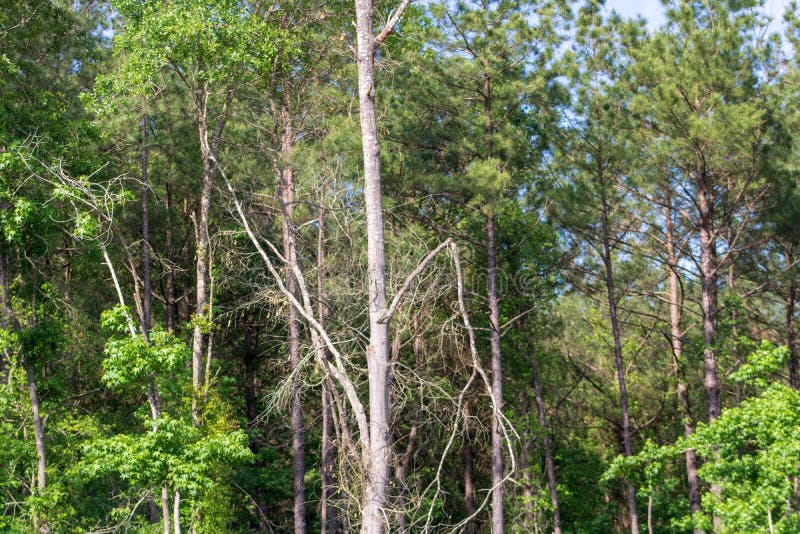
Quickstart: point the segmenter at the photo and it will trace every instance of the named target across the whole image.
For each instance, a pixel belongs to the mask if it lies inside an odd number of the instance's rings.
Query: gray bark
[[[486,223],[486,229],[487,235],[486,242],[488,262],[488,289],[491,355],[492,371],[492,391],[496,408],[493,413],[492,432],[492,532],[496,534],[504,532],[503,493],[503,434],[498,418],[502,410],[503,403],[502,390],[502,361],[499,324],[499,301],[496,282],[497,276],[495,222],[493,216],[488,216]]]
[[[356,18],[359,106],[364,172],[364,191],[367,226],[368,285],[370,338],[367,354],[369,399],[369,448],[364,463],[366,477],[361,530],[363,534],[381,534],[385,531],[384,510],[388,494],[391,449],[390,436],[389,395],[389,322],[382,319],[388,310],[386,296],[386,262],[384,246],[384,229],[381,190],[380,157],[375,110],[374,60],[377,42],[373,33],[373,5],[371,0],[355,0]]]
[[[321,506],[321,534],[336,534],[339,527],[337,509],[331,504],[335,496],[335,460],[336,450],[331,438],[334,436],[333,411],[329,380],[322,380],[322,413],[321,476],[322,487]],[[327,300],[324,283],[325,277],[325,244],[326,209],[320,204],[318,215],[317,250],[317,302],[319,322],[323,325],[328,315]],[[328,352],[323,348],[325,361],[329,359]]]

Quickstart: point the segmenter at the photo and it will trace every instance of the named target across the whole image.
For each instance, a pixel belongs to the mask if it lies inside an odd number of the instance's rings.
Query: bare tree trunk
[[[166,328],[171,333],[175,331],[176,321],[176,294],[174,268],[175,256],[173,240],[172,211],[172,199],[170,183],[166,182],[166,228],[165,232],[167,260],[167,275],[165,292],[166,310]]]
[[[142,238],[142,273],[143,281],[142,324],[143,334],[148,337],[151,327],[151,311],[152,301],[150,253],[151,253],[149,234],[149,193],[148,174],[147,115],[143,114],[140,121],[141,143],[141,208],[142,226],[141,230]]]
[[[174,534],[181,534],[180,513],[180,504],[181,498],[179,490],[175,490],[174,494],[173,517]]]
[[[208,154],[203,153],[203,172],[199,203],[199,219],[197,220],[195,241],[196,245],[196,270],[195,302],[194,319],[195,323],[192,335],[192,383],[193,387],[192,404],[192,417],[195,425],[199,425],[199,405],[201,390],[204,383],[203,371],[204,367],[206,336],[202,325],[207,312],[208,298],[208,285],[210,249],[209,232],[210,200],[213,187],[213,164]],[[198,121],[198,128],[201,139],[207,139],[208,133],[205,117]]]
[[[297,257],[293,219],[295,203],[295,193],[294,170],[289,160],[294,144],[294,135],[287,94],[282,93],[280,105],[280,159],[276,168],[278,191],[283,216],[282,221],[283,253],[288,263],[284,266],[286,287],[293,295],[298,296],[298,284],[293,272],[297,265]],[[302,534],[306,531],[305,510],[305,455],[303,417],[298,370],[300,363],[300,329],[298,313],[294,306],[289,306],[288,329],[288,344],[292,377],[291,382],[291,413],[292,441],[294,454],[293,475],[294,503],[294,530],[296,534]]]
[[[162,486],[161,503],[163,522],[163,534],[170,534],[171,530],[170,513],[170,502],[168,489],[166,485]]]
[[[386,266],[380,168],[380,156],[375,109],[374,61],[376,49],[379,44],[373,33],[373,0],[356,0],[357,59],[358,67],[359,103],[361,133],[364,169],[364,192],[366,212],[370,340],[367,352],[369,398],[369,450],[364,462],[366,476],[361,528],[362,534],[382,534],[385,530],[384,510],[388,495],[391,449],[390,436],[389,389],[389,322],[386,318],[388,310],[386,298]]]
[[[487,237],[486,241],[488,264],[488,289],[491,355],[492,369],[492,391],[496,408],[493,413],[492,434],[492,532],[496,534],[504,532],[503,496],[503,437],[499,417],[503,406],[502,389],[502,361],[499,326],[499,302],[496,283],[497,277],[495,224],[493,216],[488,216],[486,223]]]
[[[694,431],[687,385],[685,380],[683,368],[681,321],[682,309],[680,294],[680,282],[678,272],[678,256],[675,246],[673,215],[670,203],[671,196],[668,185],[665,192],[666,206],[665,210],[666,228],[666,240],[668,257],[669,283],[669,301],[671,336],[671,346],[676,369],[678,399],[681,407],[684,431],[684,436],[689,437]],[[694,449],[687,449],[685,456],[689,494],[690,513],[694,516],[702,514],[700,498],[699,481],[697,472],[698,464]],[[702,534],[702,529],[694,528],[695,534]]]
[[[470,429],[470,414],[469,401],[465,401],[464,408],[463,406],[465,425],[462,452],[464,487],[464,496],[466,517],[471,517],[475,512],[475,494],[474,465],[472,443]],[[475,524],[472,518],[465,523],[464,528],[465,534],[475,534]]]
[[[625,376],[625,369],[622,357],[622,349],[612,264],[608,215],[609,208],[604,196],[601,202],[602,237],[603,241],[603,261],[605,269],[605,278],[614,346],[614,359],[617,378],[620,394],[620,401],[622,416],[622,432],[623,452],[626,457],[632,456],[632,450],[627,387]],[[626,491],[630,524],[632,534],[639,534],[639,524],[636,506],[636,490],[632,484],[627,483]]]
[[[321,508],[321,534],[335,534],[339,531],[337,508],[331,504],[335,495],[335,448],[331,440],[334,430],[332,422],[333,412],[328,380],[322,380],[322,432],[321,455],[321,477],[322,485]],[[318,300],[317,304],[319,321],[323,325],[328,315],[327,300],[324,283],[325,277],[325,240],[326,210],[321,201],[318,209],[317,256],[317,290]],[[328,352],[323,348],[325,353],[324,358],[328,360]]]

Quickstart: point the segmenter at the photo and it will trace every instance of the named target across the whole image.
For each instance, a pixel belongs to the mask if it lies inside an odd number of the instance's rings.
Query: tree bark
[[[175,255],[173,239],[172,210],[172,196],[170,183],[166,181],[166,228],[165,233],[167,261],[167,274],[165,291],[166,311],[166,327],[168,332],[174,333],[176,324],[176,296],[174,266],[175,260]]]
[[[152,301],[150,252],[151,254],[149,235],[149,193],[148,174],[147,115],[143,114],[140,121],[141,143],[141,208],[142,226],[141,230],[142,240],[142,275],[143,281],[142,324],[143,334],[148,338],[151,327],[151,313]]]
[[[288,96],[283,92],[280,104],[280,160],[276,169],[278,182],[278,197],[281,203],[282,221],[283,254],[287,261],[284,270],[287,289],[298,298],[298,284],[293,272],[297,265],[297,257],[293,219],[295,195],[294,169],[288,160],[294,145],[294,132],[288,104]],[[289,306],[288,329],[288,345],[292,377],[291,382],[291,413],[292,441],[294,454],[293,471],[294,506],[294,530],[296,534],[302,534],[306,531],[305,510],[305,457],[304,434],[302,406],[300,392],[300,381],[297,373],[300,363],[300,329],[298,313],[294,306]]]
[[[377,42],[373,33],[373,4],[371,0],[355,0],[356,18],[359,106],[364,172],[364,189],[367,229],[367,244],[370,340],[367,352],[369,398],[369,451],[364,463],[366,477],[361,530],[363,534],[381,534],[385,531],[384,510],[388,494],[391,448],[390,437],[389,390],[389,321],[383,319],[388,310],[386,299],[386,262],[384,246],[384,230],[381,189],[380,157],[375,110],[374,60]]]
[[[494,216],[488,216],[486,223],[487,236],[486,240],[488,271],[488,289],[491,355],[492,371],[492,392],[496,407],[493,413],[492,432],[492,532],[496,534],[504,532],[503,496],[503,436],[499,419],[503,407],[502,388],[502,363],[499,324],[499,300],[497,292],[496,240]]]
[[[629,406],[624,364],[622,357],[622,349],[612,264],[609,221],[608,216],[609,208],[604,196],[601,200],[601,212],[603,251],[603,262],[605,270],[605,277],[614,350],[614,360],[620,395],[620,403],[622,415],[622,434],[623,452],[626,457],[632,456],[632,447],[629,414]],[[636,490],[632,484],[627,483],[626,492],[631,532],[635,534],[639,534],[639,524],[636,506]]]
[[[695,175],[695,182],[697,190],[699,214],[701,302],[703,326],[705,376],[704,385],[707,396],[707,406],[709,423],[719,417],[721,406],[716,352],[714,346],[716,332],[718,300],[717,280],[718,276],[716,249],[716,238],[713,225],[714,207],[713,191],[703,160],[699,158]]]
[[[469,401],[465,401],[463,409],[465,422],[464,437],[462,448],[463,478],[464,484],[464,493],[465,511],[468,518],[472,516],[475,512],[475,493],[474,470],[474,464],[472,444],[470,429],[470,414]],[[473,519],[469,519],[464,526],[464,530],[465,534],[475,534],[475,523]]]
[[[790,273],[790,279],[785,302],[785,315],[786,341],[789,352],[788,366],[790,387],[795,390],[800,389],[800,376],[798,373],[798,360],[796,335],[795,326],[795,311],[797,295],[797,291],[796,282],[797,276],[793,269]],[[793,264],[795,256],[791,250],[786,256],[787,264]]]
[[[338,516],[336,508],[331,504],[335,496],[335,457],[336,451],[331,439],[334,435],[333,420],[333,411],[329,380],[323,380],[321,393],[322,409],[321,468],[322,495],[321,500],[321,534],[336,534],[338,530]],[[317,304],[319,321],[323,325],[328,315],[327,300],[324,283],[325,277],[325,238],[326,210],[321,201],[318,210],[317,247]],[[328,361],[328,352],[323,348],[324,358]]]
[[[44,428],[40,412],[40,400],[37,388],[34,368],[32,363],[29,360],[29,355],[24,355],[24,365],[27,375],[29,394],[31,404],[35,444],[37,459],[37,495],[41,496],[46,488],[47,484],[46,471],[46,452],[45,445]],[[49,532],[49,528],[45,522],[41,522],[37,515],[34,515],[35,528],[40,532]]]
[[[199,217],[196,224],[195,249],[195,273],[196,277],[195,294],[194,326],[192,336],[192,383],[193,387],[192,404],[192,417],[195,425],[199,425],[199,405],[201,390],[204,383],[203,375],[204,365],[206,336],[202,325],[206,316],[208,301],[208,285],[210,249],[209,232],[210,202],[213,186],[213,179],[214,167],[211,159],[205,149],[201,148],[203,164],[203,172],[199,203]],[[208,129],[205,116],[201,114],[198,121],[198,132],[201,139],[208,139]]]
[[[549,490],[551,503],[553,510],[553,526],[554,534],[562,534],[560,510],[557,489],[557,483],[555,472],[554,461],[544,401],[536,356],[534,354],[531,359],[531,364],[535,397],[537,408],[539,424],[542,432],[542,441],[545,457],[545,467]]]
[[[668,186],[665,192],[665,221],[668,269],[669,273],[669,300],[671,339],[671,346],[675,367],[677,382],[677,394],[682,413],[684,436],[688,437],[694,432],[694,428],[687,385],[684,376],[683,366],[681,321],[682,311],[680,295],[680,282],[678,272],[678,254],[675,248],[675,240],[672,208],[670,204],[671,198]],[[690,510],[693,517],[702,513],[701,506],[698,473],[697,475],[698,463],[694,449],[688,449],[685,454]],[[693,533],[701,534],[703,529],[695,528]]]
[[[519,460],[519,468],[522,474],[523,512],[523,521],[522,528],[529,532],[535,529],[535,520],[533,484],[533,477],[531,471],[531,454],[533,435],[528,427],[521,434],[521,448]],[[523,391],[520,395],[520,402],[527,420],[530,415],[530,404],[527,400]]]
[[[22,354],[21,357],[23,366],[26,370],[27,380],[34,432],[34,437],[37,459],[36,486],[36,494],[41,496],[47,486],[46,465],[46,454],[44,428],[40,410],[40,399],[37,387],[34,367],[29,354]],[[4,251],[0,250],[0,288],[2,288],[2,296],[1,305],[5,322],[10,322],[13,328],[19,335],[22,331],[21,326],[13,311],[10,290],[10,261]],[[46,533],[50,531],[48,524],[41,521],[38,513],[34,511],[33,518],[34,528],[37,532]],[[34,289],[32,306],[34,310],[33,317],[34,327],[36,322],[36,286]]]

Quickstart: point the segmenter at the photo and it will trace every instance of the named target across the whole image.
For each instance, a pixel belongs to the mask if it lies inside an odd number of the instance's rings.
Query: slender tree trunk
[[[245,406],[248,422],[254,422],[258,414],[256,395],[257,365],[258,355],[258,344],[257,340],[258,334],[254,333],[256,326],[249,324],[245,324],[243,330],[244,340],[243,353],[245,381],[244,386]]]
[[[174,270],[175,254],[173,240],[172,209],[172,197],[170,183],[166,182],[166,228],[165,233],[167,260],[167,273],[165,293],[166,309],[166,328],[171,333],[175,332],[176,320],[176,295]]]
[[[719,417],[721,408],[718,375],[717,357],[714,346],[716,331],[718,299],[717,280],[718,276],[716,250],[716,239],[713,226],[714,206],[713,193],[704,164],[698,161],[698,166],[695,176],[699,210],[701,305],[703,324],[705,376],[704,381],[707,397],[708,420],[712,421]]]
[[[162,486],[161,501],[161,505],[163,521],[163,534],[170,534],[171,530],[170,511],[170,501],[168,489],[166,485]]]
[[[175,490],[174,494],[173,517],[174,534],[181,534],[180,513],[180,506],[181,496],[179,490]]]
[[[283,253],[288,263],[284,267],[287,288],[293,295],[298,296],[298,283],[292,271],[297,265],[297,257],[293,219],[295,196],[294,170],[289,160],[294,144],[294,135],[287,94],[282,93],[280,105],[280,160],[276,170],[278,180],[278,197],[281,203],[282,220]],[[289,306],[288,329],[288,344],[292,376],[291,383],[292,394],[291,411],[292,441],[294,454],[293,477],[294,501],[294,530],[296,534],[302,534],[306,531],[305,512],[305,452],[303,418],[299,377],[297,373],[300,363],[300,328],[298,312],[293,306]]]
[[[557,483],[555,472],[554,461],[544,401],[536,356],[534,354],[531,359],[531,364],[535,397],[537,408],[539,424],[542,432],[542,441],[545,457],[545,467],[550,495],[551,505],[553,509],[553,526],[554,534],[562,534],[560,510],[557,489]]]
[[[142,326],[144,335],[148,337],[151,327],[151,317],[152,295],[150,269],[151,271],[150,257],[151,251],[149,233],[149,191],[148,174],[147,115],[144,113],[140,121],[141,143],[141,208],[142,226],[141,230],[142,238],[142,273],[143,281]]]
[[[470,413],[469,402],[466,400],[463,408],[465,424],[462,453],[465,511],[467,517],[471,517],[475,512],[475,495],[474,464],[471,434],[470,429]],[[465,523],[464,530],[465,534],[475,534],[475,523],[472,518]]]
[[[492,391],[496,408],[493,413],[492,432],[492,532],[496,534],[504,532],[503,498],[504,494],[502,485],[503,477],[503,437],[499,419],[503,405],[502,390],[502,365],[499,323],[499,302],[496,283],[497,277],[495,223],[492,216],[487,218],[486,227],[487,237],[486,242],[488,262],[488,289],[492,375]]]
[[[364,463],[366,478],[361,530],[363,534],[382,534],[385,530],[384,510],[388,495],[391,449],[390,436],[389,389],[389,321],[385,319],[388,309],[386,298],[386,266],[380,168],[380,156],[374,100],[375,96],[374,65],[377,42],[373,33],[373,0],[356,0],[357,51],[360,119],[364,172],[364,192],[366,212],[370,340],[367,352],[369,398],[369,451]]]
[[[499,417],[501,413],[503,401],[502,388],[502,360],[499,324],[499,300],[497,292],[497,271],[496,258],[497,250],[494,214],[489,214],[486,221],[487,277],[487,289],[489,305],[490,338],[492,371],[492,393],[494,397],[495,409],[493,413],[492,438],[492,532],[496,534],[504,532],[503,481],[503,437]],[[482,94],[484,107],[486,154],[488,158],[493,158],[493,133],[491,79],[485,72],[483,90]]]
[[[671,346],[676,369],[677,387],[677,394],[682,414],[684,434],[687,437],[694,433],[693,419],[691,414],[688,390],[684,375],[683,366],[681,322],[682,310],[680,294],[680,282],[678,272],[678,255],[676,251],[672,210],[670,204],[671,195],[668,186],[665,195],[667,205],[665,209],[666,229],[666,239],[668,259],[669,281],[669,301],[671,336]],[[698,464],[694,449],[688,449],[685,454],[690,510],[691,514],[696,517],[702,513],[700,498],[699,481],[697,472]],[[695,534],[702,534],[702,529],[694,528]]]
[[[40,410],[40,399],[37,387],[34,367],[29,354],[23,354],[21,358],[27,375],[27,380],[34,432],[34,437],[37,459],[36,486],[36,494],[41,496],[47,487],[46,466],[46,454],[44,428]],[[10,262],[8,257],[0,248],[0,286],[2,290],[2,299],[1,303],[4,322],[10,322],[16,332],[21,334],[21,326],[13,311],[10,290]],[[49,527],[46,522],[42,522],[37,512],[33,513],[34,530],[44,534],[50,531]],[[34,283],[32,307],[34,311],[32,317],[33,325],[36,326],[36,288]]]
[[[532,468],[531,464],[532,446],[533,434],[527,427],[520,437],[522,441],[519,462],[519,466],[522,476],[523,510],[523,521],[522,528],[529,532],[535,528],[535,512],[534,501]],[[530,414],[530,404],[525,397],[525,393],[520,393],[520,402],[527,420]]]
[[[332,399],[328,381],[323,379],[321,392],[322,410],[321,476],[322,487],[321,506],[321,534],[338,534],[338,516],[336,507],[331,504],[335,497],[335,459],[336,451],[331,439],[334,435]],[[327,299],[324,283],[325,277],[325,240],[326,210],[321,199],[318,213],[317,244],[317,290],[318,300],[317,304],[319,321],[323,325],[328,316]],[[324,357],[327,361],[328,357],[327,350],[323,349],[325,352]]]
[[[199,203],[199,216],[196,226],[196,244],[195,273],[196,277],[194,318],[195,324],[192,335],[192,384],[193,388],[192,405],[192,415],[195,426],[199,424],[199,404],[201,392],[204,382],[203,372],[204,368],[206,335],[204,331],[203,324],[207,313],[208,299],[208,285],[210,246],[209,233],[210,202],[213,186],[213,175],[214,169],[212,161],[207,154],[203,154],[203,172]],[[205,120],[201,120],[198,125],[200,137],[207,138],[208,133]]]
[[[143,113],[140,122],[141,146],[141,209],[142,225],[141,229],[142,243],[142,255],[141,259],[143,283],[142,302],[142,334],[148,341],[151,328],[152,295],[151,272],[151,250],[149,228],[149,174],[147,134],[148,120],[147,114]],[[147,393],[153,419],[159,418],[161,414],[161,399],[154,379],[152,383],[147,388]],[[169,534],[170,526],[170,518],[168,502],[168,489],[165,484],[162,488],[162,521],[165,534]],[[163,502],[166,497],[167,505]]]
[[[613,273],[608,215],[609,207],[604,197],[601,207],[603,250],[603,261],[605,269],[605,278],[609,308],[609,312],[614,346],[614,360],[620,395],[620,401],[622,416],[622,438],[624,455],[628,457],[632,456],[632,447],[629,414],[629,406],[624,363],[623,364],[621,339]],[[630,526],[632,534],[639,534],[639,523],[636,505],[636,490],[632,484],[628,483],[626,489]]]
[[[41,496],[46,488],[47,484],[46,471],[46,454],[45,445],[44,428],[40,412],[40,400],[37,388],[34,368],[32,363],[29,360],[29,355],[24,355],[24,365],[27,375],[29,394],[31,404],[35,444],[37,459],[37,495]],[[40,532],[49,532],[49,528],[46,523],[40,521],[37,515],[34,515],[35,528]]]
[[[407,531],[407,513],[406,509],[407,502],[406,495],[408,490],[407,483],[407,477],[408,469],[416,446],[421,408],[415,412],[404,453],[399,459],[395,477],[397,481],[398,492],[397,496],[398,522],[397,532],[403,534]],[[415,365],[415,369],[421,370],[423,365],[423,341],[419,331],[419,316],[416,312],[413,317],[412,325],[414,338],[413,346],[413,350]],[[421,386],[419,391],[420,399],[422,403],[422,390]]]
[[[795,390],[800,389],[800,376],[798,373],[798,361],[797,346],[795,326],[795,311],[797,295],[796,281],[797,277],[794,270],[790,273],[790,277],[789,285],[785,301],[785,315],[786,341],[789,352],[788,366],[790,387]],[[788,264],[794,263],[794,255],[791,251],[786,256]]]

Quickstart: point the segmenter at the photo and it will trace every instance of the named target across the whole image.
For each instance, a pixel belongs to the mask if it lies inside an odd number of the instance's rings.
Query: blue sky
[[[637,15],[643,15],[648,21],[650,27],[656,27],[664,20],[663,13],[663,9],[660,0],[607,0],[606,4],[608,9],[614,9],[624,16],[631,17]],[[772,31],[780,31],[782,24],[782,18],[785,7],[789,4],[789,0],[765,0],[765,12],[773,18]]]

